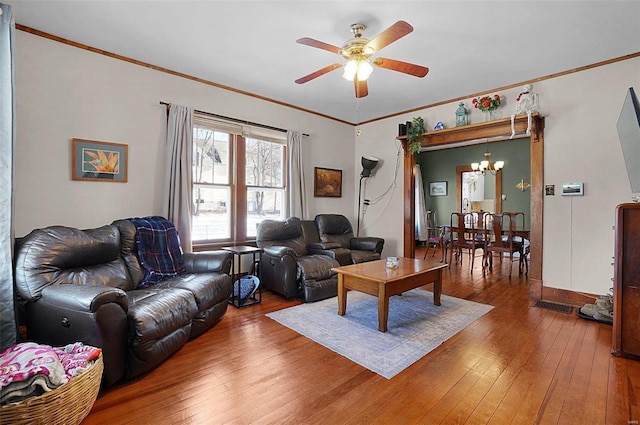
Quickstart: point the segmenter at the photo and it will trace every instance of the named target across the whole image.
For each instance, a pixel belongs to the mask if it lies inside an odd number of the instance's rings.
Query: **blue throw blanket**
[[[162,217],[153,216],[141,218],[130,218],[131,222],[135,225],[137,230],[135,239],[138,259],[145,273],[144,278],[137,284],[138,288],[143,288],[167,278],[176,276],[186,272],[183,255],[177,231],[173,223]]]

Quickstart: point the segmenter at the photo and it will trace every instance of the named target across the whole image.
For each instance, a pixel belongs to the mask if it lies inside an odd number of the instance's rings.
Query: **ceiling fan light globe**
[[[344,68],[343,77],[344,78],[350,81],[353,81],[358,71],[358,63],[355,59],[352,59],[348,60]]]
[[[369,77],[373,71],[373,67],[370,62],[366,60],[361,60],[358,64],[357,76],[359,81],[366,81]]]

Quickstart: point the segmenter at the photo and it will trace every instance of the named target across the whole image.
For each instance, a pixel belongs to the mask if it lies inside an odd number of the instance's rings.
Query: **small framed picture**
[[[101,181],[110,182],[127,182],[128,145],[122,144],[73,138],[72,141],[72,180],[78,180]]]
[[[342,197],[342,170],[331,169],[315,167],[314,170],[314,197]]]
[[[562,186],[562,196],[583,196],[584,194],[584,187],[583,183],[563,183]]]
[[[430,182],[429,185],[429,195],[432,196],[447,196],[447,183],[446,181],[443,181],[439,182]]]
[[[551,185],[545,185],[545,195],[548,196],[554,196],[555,194],[555,185],[549,184]]]

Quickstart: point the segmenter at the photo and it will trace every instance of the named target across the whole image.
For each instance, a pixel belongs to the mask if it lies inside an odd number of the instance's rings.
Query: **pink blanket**
[[[68,382],[88,368],[101,353],[101,349],[84,345],[80,343],[71,344],[60,348],[56,348],[31,342],[25,342],[11,347],[0,354],[0,405],[11,403],[52,390]]]

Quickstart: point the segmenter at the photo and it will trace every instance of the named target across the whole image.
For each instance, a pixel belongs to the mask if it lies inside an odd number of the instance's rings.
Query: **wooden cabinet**
[[[631,358],[640,359],[640,203],[619,204],[616,209],[614,260],[614,289],[613,338],[613,350],[612,354]]]

